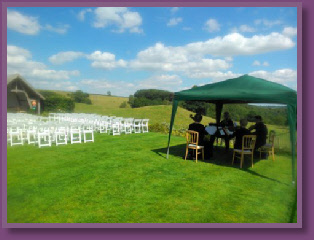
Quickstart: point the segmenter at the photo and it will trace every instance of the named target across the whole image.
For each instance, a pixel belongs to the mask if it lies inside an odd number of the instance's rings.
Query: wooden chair
[[[197,163],[198,155],[198,150],[201,149],[202,151],[202,158],[204,161],[204,146],[199,146],[199,133],[195,131],[189,130],[187,130],[186,134],[186,138],[187,142],[186,149],[185,160],[186,160],[188,153],[188,149],[191,149],[196,151],[196,161]]]
[[[261,156],[262,152],[264,152],[268,153],[272,155],[272,159],[274,162],[275,158],[274,153],[274,148],[275,134],[271,133],[273,134],[270,133],[269,138],[269,142],[262,146],[256,151],[259,151],[260,153],[260,158],[261,160]]]
[[[256,136],[254,135],[244,135],[242,139],[242,149],[234,149],[233,153],[233,157],[232,164],[233,165],[235,157],[240,158],[240,168],[242,168],[243,163],[244,159],[244,155],[251,155],[252,166],[253,168],[253,157],[254,149],[256,141]],[[236,156],[236,154],[240,155],[240,157],[238,156]]]

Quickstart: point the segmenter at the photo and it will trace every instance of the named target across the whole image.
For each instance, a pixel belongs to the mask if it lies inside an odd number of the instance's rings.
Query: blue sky
[[[177,8],[169,7],[157,8],[153,7],[85,8],[20,7],[7,9],[7,64],[8,74],[19,73],[37,89],[62,90],[70,91],[81,90],[89,93],[106,94],[109,90],[113,95],[128,96],[139,89],[157,88],[172,91],[178,91],[190,88],[194,85],[201,85],[225,80],[247,74],[283,84],[293,89],[297,89],[297,8],[274,7],[270,8],[243,8],[181,7]]]

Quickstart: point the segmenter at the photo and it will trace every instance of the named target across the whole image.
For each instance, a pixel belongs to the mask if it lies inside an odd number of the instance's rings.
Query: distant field
[[[141,119],[145,118],[150,119],[150,124],[159,123],[164,123],[162,122],[170,123],[172,107],[171,105],[167,105],[149,106],[138,108],[130,108],[129,106],[126,108],[120,108],[121,103],[128,100],[129,98],[98,95],[89,95],[93,105],[89,105],[80,103],[76,103],[75,108],[75,112],[80,113],[94,113],[104,115],[112,115],[120,117],[126,117],[141,118]],[[184,109],[179,107],[176,115],[175,122],[175,126],[189,126],[187,125],[193,121],[189,116],[193,113]],[[207,117],[203,117],[203,123],[206,124],[210,122],[214,122],[214,119]]]
[[[149,106],[138,108],[131,108],[128,104],[127,108],[120,108],[120,106],[123,102],[128,101],[128,97],[118,97],[114,96],[98,95],[90,94],[90,98],[92,102],[92,105],[89,105],[81,103],[76,103],[75,108],[75,113],[93,113],[103,115],[115,116],[122,117],[128,117],[144,119],[145,118],[150,120],[148,124],[163,123],[170,123],[171,114],[172,110],[172,105],[167,105]],[[278,136],[276,140],[276,146],[279,150],[279,148],[290,149],[289,129],[285,126],[281,126],[271,125],[267,124],[268,130],[275,130]],[[193,113],[185,109],[178,107],[177,113],[175,119],[174,128],[178,129],[187,128],[192,121],[192,120],[189,116]],[[215,122],[215,119],[208,117],[203,117],[202,123],[206,125],[211,122]],[[54,91],[57,93],[66,96],[70,93],[61,91]],[[248,126],[249,126],[254,123],[249,123]]]
[[[111,115],[123,117],[144,118],[150,119],[150,124],[161,123],[170,123],[172,109],[171,105],[148,106],[139,108],[133,108],[133,109],[128,106],[128,108],[119,108],[124,101],[128,101],[128,98],[118,97],[99,95],[90,95],[90,100],[91,98],[93,104],[91,105],[77,103],[75,107],[75,112],[80,113],[94,113],[104,115]],[[278,137],[275,141],[277,148],[282,148],[289,149],[290,147],[289,131],[287,126],[281,126],[271,125],[267,124],[268,130],[275,130]],[[192,121],[189,116],[193,113],[185,109],[178,107],[177,113],[175,119],[174,128],[187,128]],[[208,117],[203,117],[202,123],[206,125],[211,122],[215,122],[215,119]],[[249,126],[255,123],[249,123],[248,127]]]

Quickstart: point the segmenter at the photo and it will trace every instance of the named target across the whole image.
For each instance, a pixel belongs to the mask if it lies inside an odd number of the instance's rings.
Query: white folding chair
[[[38,129],[37,137],[38,139],[37,144],[38,142],[38,147],[40,148],[44,146],[51,146],[51,138],[50,127],[47,125],[41,125]]]
[[[94,134],[93,125],[89,124],[90,125],[84,125],[83,128],[83,133],[84,143],[89,142],[94,142]],[[91,136],[91,138],[86,137],[88,136]]]
[[[141,119],[134,119],[133,127],[134,131],[134,133],[141,133],[142,123],[141,125],[142,121]]]
[[[142,132],[144,133],[148,132],[148,123],[149,119],[143,119],[141,124],[142,126]]]
[[[23,145],[24,143],[23,139],[22,126],[18,125],[13,125],[15,126],[11,126],[10,130],[9,128],[10,144],[11,146],[16,145]]]
[[[34,125],[29,125],[27,131],[27,140],[28,144],[36,144],[38,139],[37,138],[37,127]]]
[[[124,121],[125,127],[125,134],[131,134],[132,132],[133,119],[129,118],[125,119],[125,123]]]
[[[108,127],[109,123],[108,123],[107,119],[102,119],[100,122],[99,128],[99,132],[102,133],[107,133],[108,131]]]
[[[120,135],[120,123],[118,122],[113,122],[112,125],[112,130],[111,128],[113,136],[118,135]]]
[[[71,144],[76,143],[81,143],[81,126],[77,124],[72,125],[70,127],[70,136]]]
[[[56,146],[61,145],[66,145],[67,143],[68,137],[68,133],[67,126],[63,125],[64,126],[59,125],[56,129],[54,133],[55,136],[55,140]]]

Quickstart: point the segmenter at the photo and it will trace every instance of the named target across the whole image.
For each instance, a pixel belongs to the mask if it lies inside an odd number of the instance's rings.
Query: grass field
[[[195,162],[190,160],[184,161],[185,140],[181,137],[172,136],[169,160],[165,158],[166,152],[167,135],[154,133],[115,136],[96,134],[94,143],[54,146],[40,149],[34,146],[16,146],[7,148],[7,209],[8,223],[125,223],[129,222],[140,223],[152,222],[175,223],[193,222],[198,223],[232,223],[236,222],[269,223],[296,222],[295,189],[291,183],[291,160],[289,155],[277,153],[275,162],[255,159],[254,169],[250,167],[249,160],[241,170],[238,163],[231,167],[231,154],[217,148],[213,160]]]
[[[149,124],[161,123],[165,122],[170,123],[172,107],[171,105],[165,105],[149,106],[138,108],[121,108],[107,107],[104,105],[99,105],[93,104],[92,106],[85,104],[77,103],[75,107],[75,112],[80,113],[94,113],[104,115],[112,115],[120,117],[130,117],[143,119],[145,118],[150,119]],[[175,126],[180,127],[184,126],[186,127],[191,123],[192,119],[188,116],[193,113],[185,109],[179,107],[175,119]],[[215,120],[209,117],[203,117],[203,123],[215,122]]]
[[[90,99],[92,100],[92,105],[89,105],[81,103],[76,103],[75,108],[75,112],[80,113],[94,113],[102,115],[106,115],[122,117],[128,117],[144,119],[150,119],[149,124],[164,123],[170,123],[170,119],[172,110],[172,106],[170,105],[149,106],[138,108],[119,108],[122,102],[128,101],[128,98],[110,96],[98,95],[90,95]],[[271,130],[275,130],[278,137],[275,140],[277,150],[278,149],[285,149],[289,151],[290,147],[290,139],[288,127],[286,126],[267,125],[269,131]],[[177,129],[186,129],[191,122],[190,114],[194,114],[186,109],[184,109],[179,106],[175,117],[174,128]],[[215,123],[215,119],[208,117],[203,117],[202,124],[206,125],[210,122]],[[252,124],[255,124],[249,122],[248,127]]]
[[[214,158],[208,161],[184,161],[185,141],[183,137],[172,136],[170,154],[170,158],[166,159],[167,134],[151,133],[114,136],[103,134],[96,134],[94,143],[78,144],[38,149],[38,146],[16,146],[7,148],[7,209],[8,223],[120,223],[128,222],[141,223],[182,223],[186,222],[205,223],[275,223],[296,222],[296,189],[291,183],[291,159],[288,151],[276,151],[276,161],[256,159],[254,169],[247,162],[242,170],[237,163],[231,167],[231,152],[225,153],[220,147],[215,150]],[[172,106],[149,106],[135,109],[118,107],[128,98],[98,95],[90,95],[93,105],[76,103],[75,112],[138,118],[148,118],[150,124],[169,123]],[[175,119],[175,128],[187,128],[192,119],[188,116],[192,113],[179,107]],[[268,130],[275,130],[280,135],[282,146],[289,145],[289,135],[286,127],[268,125]],[[204,116],[202,123],[206,124],[216,120]],[[68,93],[58,92],[64,95]]]

